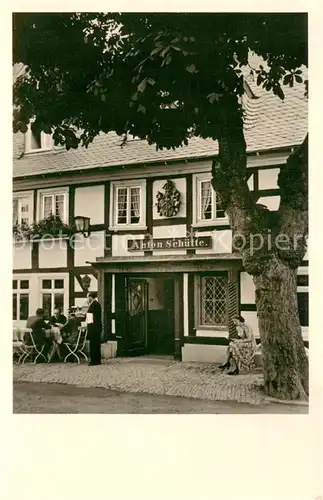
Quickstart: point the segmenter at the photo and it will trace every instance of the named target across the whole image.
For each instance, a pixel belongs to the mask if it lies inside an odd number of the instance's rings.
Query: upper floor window
[[[13,225],[30,225],[33,221],[33,192],[22,192],[20,193],[14,193],[13,198]]]
[[[59,216],[63,223],[68,223],[68,188],[64,188],[53,191],[54,190],[48,190],[40,192],[38,198],[39,204],[38,202],[39,209],[38,214],[40,220],[44,219],[52,215]]]
[[[193,224],[205,225],[217,223],[221,224],[228,221],[227,216],[222,206],[221,200],[213,188],[211,182],[211,173],[206,173],[204,174],[198,174],[193,177],[193,194],[194,198],[193,209]]]
[[[137,181],[123,181],[116,183],[111,183],[111,187],[110,226],[115,229],[123,227],[143,227],[145,223],[145,209],[146,185],[144,180]]]
[[[51,150],[53,147],[53,140],[51,135],[43,132],[36,132],[32,131],[30,124],[28,130],[25,135],[25,153],[38,152]]]

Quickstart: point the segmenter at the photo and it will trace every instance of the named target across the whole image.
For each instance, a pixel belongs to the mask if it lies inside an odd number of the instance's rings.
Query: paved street
[[[18,382],[14,384],[13,401],[13,413],[64,414],[80,413],[85,414],[110,414],[121,413],[134,414],[138,413],[145,414],[170,413],[183,414],[284,414],[298,414],[307,413],[307,407],[271,403],[273,404],[254,405],[231,402],[220,402],[170,396],[162,396],[138,393],[127,393],[101,388],[86,388],[60,384],[51,384]]]
[[[84,387],[96,387],[131,393],[146,393],[163,396],[177,396],[197,399],[217,401],[233,401],[251,404],[262,404],[264,400],[264,395],[260,389],[262,382],[262,375],[254,373],[244,374],[232,377],[221,372],[214,364],[198,363],[180,363],[173,360],[148,358],[142,357],[138,358],[120,358],[110,359],[100,366],[89,367],[84,363],[79,365],[66,363],[38,364],[13,365],[13,380],[23,382],[43,382],[65,384]]]

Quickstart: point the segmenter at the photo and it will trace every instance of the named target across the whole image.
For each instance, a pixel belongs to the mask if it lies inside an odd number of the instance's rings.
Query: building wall
[[[46,189],[50,188],[51,182],[55,188],[68,186],[68,215],[71,220],[76,215],[90,216],[91,234],[89,238],[78,234],[69,241],[64,240],[19,244],[14,245],[14,279],[20,276],[27,276],[30,281],[30,294],[29,309],[32,314],[39,305],[41,299],[40,280],[43,275],[49,275],[54,279],[64,275],[64,313],[70,305],[83,305],[87,294],[81,281],[86,274],[91,278],[90,290],[98,290],[98,282],[91,264],[99,257],[130,257],[168,255],[171,261],[186,254],[207,255],[232,253],[232,233],[227,220],[200,224],[193,220],[196,209],[196,199],[194,193],[195,173],[211,173],[211,161],[204,160],[200,162],[158,167],[145,167],[142,171],[142,178],[136,170],[135,179],[146,179],[145,203],[146,209],[145,227],[140,229],[115,230],[110,227],[112,205],[110,184],[111,180],[131,180],[134,175],[131,169],[124,169],[118,173],[101,172],[87,184],[86,173],[77,179],[78,184],[71,178],[69,183],[63,178],[46,179]],[[214,342],[221,343],[228,334],[228,330],[218,330],[210,328],[206,331],[198,328],[192,333],[192,285],[190,273],[184,273],[182,294],[183,314],[182,334],[188,339],[183,348],[183,359],[192,360],[197,356],[207,359],[221,346],[210,345]],[[277,210],[280,198],[277,180],[280,169],[285,160],[274,161],[268,159],[268,165],[263,158],[250,160],[248,184],[258,202],[266,205],[271,210]],[[184,249],[132,251],[128,251],[128,241],[134,239],[145,240],[150,234],[155,238],[177,238],[189,235],[212,236],[212,248],[189,250]],[[239,292],[238,297],[241,313],[258,336],[258,330],[254,288],[252,279],[246,272],[241,272],[239,279]],[[157,192],[161,191],[167,179],[171,179],[181,195],[181,204],[179,212],[172,219],[157,214],[156,199]],[[32,190],[35,218],[38,211],[40,181],[19,182],[15,184],[21,191]],[[152,296],[151,307],[159,307],[152,284],[150,290]],[[114,285],[115,281],[111,279],[110,299],[114,301],[116,290]],[[109,328],[113,333],[116,329],[115,317],[109,318]],[[308,327],[303,327],[304,340],[308,338]],[[303,287],[299,292],[308,291],[308,287]]]

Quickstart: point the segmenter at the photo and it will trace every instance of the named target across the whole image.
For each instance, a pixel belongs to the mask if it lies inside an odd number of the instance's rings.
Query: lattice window
[[[211,276],[201,276],[200,297],[200,321],[201,325],[227,325],[227,315],[228,317],[227,308],[228,280],[226,276]]]

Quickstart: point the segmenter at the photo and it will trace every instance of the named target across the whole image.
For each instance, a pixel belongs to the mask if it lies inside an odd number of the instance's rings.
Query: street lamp
[[[89,217],[81,216],[76,216],[75,218],[74,216],[74,221],[77,233],[82,233],[85,238],[89,237],[90,235],[90,219]]]

